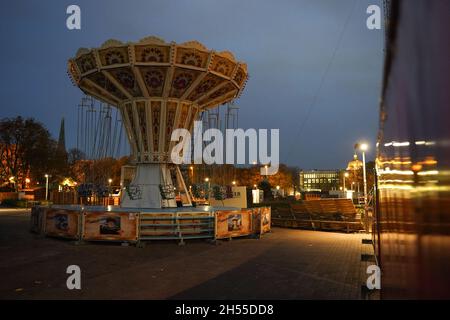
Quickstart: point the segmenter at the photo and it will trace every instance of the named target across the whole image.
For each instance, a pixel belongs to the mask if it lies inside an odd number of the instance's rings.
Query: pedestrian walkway
[[[48,238],[41,238],[28,232],[29,214],[15,215],[12,211],[11,215],[0,215],[0,272],[4,275],[0,287],[0,298],[19,299],[77,298],[90,299],[290,299],[360,299],[366,261],[361,263],[361,253],[368,248],[362,241],[367,235],[275,228],[261,239],[236,239],[215,245],[200,241],[192,241],[181,247],[171,242],[151,243],[144,248],[127,247],[107,244],[75,245],[70,242]],[[82,289],[69,291],[66,287],[66,267],[75,264],[80,266],[82,274]]]

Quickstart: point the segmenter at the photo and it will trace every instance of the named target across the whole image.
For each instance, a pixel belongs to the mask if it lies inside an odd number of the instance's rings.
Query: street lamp
[[[208,183],[208,201],[210,198],[210,179],[207,177],[203,180]]]
[[[16,190],[15,179],[14,175],[13,177],[12,175],[10,178],[9,176],[9,181],[12,185],[13,183],[14,192]]]
[[[364,192],[364,208],[367,214],[367,185],[366,172],[365,153],[368,149],[368,144],[366,143],[360,143],[359,146],[360,151],[362,152],[363,170],[363,174]]]
[[[192,166],[189,167],[191,174],[191,183],[194,183],[194,167]]]
[[[111,184],[113,180],[110,178],[108,179],[109,187],[109,197],[111,197]]]
[[[48,200],[49,186],[49,179],[50,175],[49,174],[45,174],[46,182],[46,191],[45,198],[46,202]]]

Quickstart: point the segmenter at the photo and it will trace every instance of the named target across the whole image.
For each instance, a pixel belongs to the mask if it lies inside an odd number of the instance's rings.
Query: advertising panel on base
[[[58,209],[46,208],[45,211],[45,234],[49,236],[61,237],[66,238],[75,239],[79,239],[80,229],[80,211]]]
[[[216,239],[230,238],[235,237],[244,236],[248,235],[253,234],[252,221],[252,210],[228,210],[224,211],[216,211]]]
[[[31,212],[30,229],[31,232],[40,234],[43,230],[44,224],[43,226],[44,220],[45,211],[44,207],[34,206],[36,207],[33,207]]]
[[[253,208],[252,210],[253,216],[253,221],[254,233],[259,234],[263,234],[269,232],[271,227],[271,208],[269,207],[261,207],[257,208]]]
[[[269,232],[271,228],[271,207],[262,207],[261,210],[261,225],[260,223],[261,234]]]
[[[138,229],[139,215],[138,213],[118,212],[83,212],[83,233],[82,238],[87,241],[94,240],[125,241],[138,241]]]

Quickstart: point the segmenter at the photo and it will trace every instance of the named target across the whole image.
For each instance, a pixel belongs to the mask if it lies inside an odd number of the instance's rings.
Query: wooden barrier
[[[64,191],[54,191],[50,192],[50,199],[54,204],[63,205],[71,205],[78,204],[78,193],[75,191],[68,191],[70,192]]]

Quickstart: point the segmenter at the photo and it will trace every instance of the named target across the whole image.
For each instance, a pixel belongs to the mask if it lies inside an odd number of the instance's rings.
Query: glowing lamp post
[[[191,174],[191,183],[195,183],[194,178],[194,167],[192,166],[189,167]]]
[[[12,175],[9,179],[9,181],[12,185],[13,183],[14,191],[16,189],[15,182],[15,177],[13,176]]]
[[[208,201],[210,198],[210,180],[207,176],[204,180],[208,185],[208,193],[207,191],[208,197]]]
[[[109,188],[108,192],[109,190],[109,197],[111,197],[111,185],[113,180],[110,178],[108,180]]]
[[[359,149],[362,153],[363,169],[363,174],[364,192],[364,208],[366,212],[367,210],[367,184],[366,171],[365,152],[366,151],[368,150],[368,144],[366,143],[362,143],[358,145]]]
[[[49,186],[49,177],[51,177],[51,175],[47,174],[45,174],[46,182],[46,192],[45,197],[46,201],[48,200]]]
[[[345,192],[346,190],[346,184],[345,184],[346,182],[346,178],[350,177],[349,176],[348,172],[345,172],[343,178],[343,188]]]

